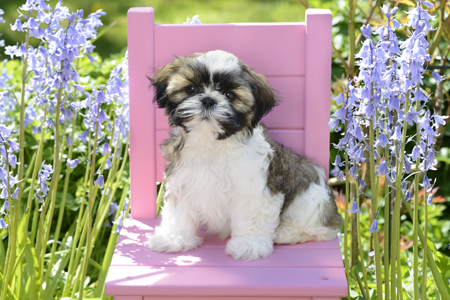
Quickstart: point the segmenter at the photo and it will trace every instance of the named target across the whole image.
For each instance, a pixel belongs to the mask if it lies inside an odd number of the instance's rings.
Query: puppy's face
[[[155,76],[150,79],[155,92],[155,100],[159,108],[164,108],[170,125],[183,127],[187,133],[197,126],[209,126],[214,132],[217,139],[224,139],[244,129],[253,129],[264,116],[276,105],[276,93],[270,86],[264,76],[255,73],[235,56],[223,51],[217,50],[204,53],[195,53],[188,57],[178,57],[171,63],[157,70]]]

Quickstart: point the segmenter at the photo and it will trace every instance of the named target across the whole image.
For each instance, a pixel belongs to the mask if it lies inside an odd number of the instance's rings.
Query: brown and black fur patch
[[[180,159],[181,152],[184,146],[185,142],[184,131],[180,130],[172,130],[170,133],[170,138],[164,140],[160,147],[166,162],[165,171],[165,176],[168,177],[171,175],[173,170],[176,166]]]
[[[283,193],[285,197],[281,213],[286,210],[296,197],[306,191],[312,183],[320,184],[320,178],[314,163],[307,158],[294,153],[289,149],[285,148],[270,137],[266,127],[260,124],[264,131],[264,135],[266,140],[270,145],[274,153],[269,166],[267,184],[272,194]],[[342,219],[338,212],[334,197],[330,188],[329,193],[330,197],[329,202],[325,209],[323,224],[328,227],[337,228],[342,224]]]

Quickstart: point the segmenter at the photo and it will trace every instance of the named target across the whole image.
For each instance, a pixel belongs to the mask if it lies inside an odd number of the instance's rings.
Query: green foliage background
[[[123,55],[126,48],[126,12],[130,7],[143,6],[151,6],[155,8],[155,23],[184,23],[187,17],[199,15],[202,23],[254,22],[304,22],[305,7],[300,1],[292,0],[216,0],[212,1],[202,0],[95,0],[66,0],[62,3],[72,10],[83,9],[86,15],[101,8],[108,14],[102,18],[104,26],[98,30],[108,29],[95,43],[99,58],[98,62],[91,68],[86,60],[84,69],[89,70],[85,76],[96,80],[91,83],[105,84],[110,71]],[[450,238],[450,176],[449,172],[450,160],[450,125],[443,132],[444,137],[442,146],[436,156],[439,163],[438,170],[431,173],[430,177],[437,178],[436,184],[439,188],[435,196],[441,196],[445,202],[433,205],[430,209],[429,224],[430,241],[439,252],[436,260],[444,278],[450,278],[450,263],[448,259]],[[333,15],[333,43],[343,57],[347,58],[349,54],[348,21],[349,19],[347,1],[325,1],[315,0],[307,2],[310,8],[331,8]],[[5,12],[4,18],[7,22],[0,25],[0,32],[7,45],[15,44],[23,39],[23,34],[10,31],[9,26],[18,17],[17,8],[25,1],[13,0],[2,0],[0,6]],[[345,69],[334,52],[333,57],[333,94],[338,95],[345,83]],[[363,12],[369,8],[370,1],[358,1],[359,8],[354,17],[356,35],[367,17]],[[63,230],[70,231],[70,226],[76,218],[76,211],[72,211],[71,206],[75,209],[79,206],[75,196],[67,200],[68,211]],[[363,248],[366,254],[370,251],[369,233],[366,229],[370,224],[366,208],[363,207],[362,225],[364,229],[363,233]],[[76,195],[78,186],[83,174],[77,174],[75,170],[68,194]],[[402,235],[411,236],[412,228],[412,221],[405,213],[403,220]],[[444,113],[448,108],[450,80],[444,83]],[[424,78],[425,90],[432,95],[435,91],[433,87],[434,81],[429,78]],[[359,289],[357,281],[351,281],[352,287],[351,298],[359,298]],[[17,78],[20,78],[19,63],[10,61],[7,69],[17,71]],[[402,271],[404,278],[408,277],[410,271],[408,263],[405,259],[402,263]],[[438,48],[448,48],[448,40],[443,38]],[[330,141],[338,142],[340,135],[332,132]],[[411,295],[412,286],[405,286],[405,298]],[[107,241],[109,232],[105,230],[105,236],[100,237],[102,241]],[[101,257],[105,249],[98,249],[95,255]],[[332,161],[336,153],[334,148],[330,146]],[[374,275],[369,273],[369,281],[374,283]],[[51,144],[47,149],[46,155],[51,156]],[[96,270],[90,274],[92,279],[96,280]],[[332,100],[332,112],[337,108]],[[340,190],[344,187],[337,184],[336,189]],[[1,52],[0,59],[6,58]],[[429,285],[433,284],[429,275]],[[434,292],[430,291],[429,296],[433,296]],[[439,66],[439,60],[433,63]],[[449,77],[449,70],[444,72]],[[406,1],[398,1],[408,5]],[[117,200],[121,196],[116,194]]]

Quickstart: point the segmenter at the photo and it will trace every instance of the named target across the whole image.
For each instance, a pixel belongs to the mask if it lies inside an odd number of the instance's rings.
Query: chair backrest
[[[328,172],[329,150],[329,131],[328,126],[330,107],[331,67],[331,11],[322,9],[307,9],[305,23],[247,23],[225,24],[179,25],[154,24],[154,8],[131,8],[128,12],[128,36],[130,119],[130,162],[132,218],[156,218],[156,181],[163,180],[164,162],[158,145],[169,136],[169,126],[163,112],[152,103],[153,91],[150,87],[147,77],[151,77],[155,68],[161,67],[174,60],[174,56],[187,56],[195,52],[203,52],[219,49],[233,53],[258,73],[266,76],[272,87],[278,91],[281,97],[281,104],[261,121],[266,124],[275,140],[292,149],[297,153],[311,158]]]

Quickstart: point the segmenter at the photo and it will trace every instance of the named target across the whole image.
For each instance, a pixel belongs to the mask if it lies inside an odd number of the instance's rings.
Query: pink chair
[[[146,76],[152,76],[154,68],[163,66],[173,60],[175,55],[186,56],[192,53],[220,49],[233,53],[259,73],[265,75],[271,84],[281,95],[282,103],[263,119],[275,139],[299,154],[308,156],[327,170],[329,158],[329,128],[331,69],[331,14],[329,10],[310,9],[306,10],[306,23],[260,23],[181,25],[154,25],[154,8],[131,8],[128,13],[128,32],[131,146],[131,219],[125,220],[111,265],[106,284],[106,295],[115,295],[115,300],[141,300],[158,299],[171,300],[183,298],[198,299],[234,300],[279,299],[336,299],[347,296],[347,285],[338,240],[291,245],[276,246],[273,255],[266,259],[255,261],[237,261],[225,254],[225,242],[205,232],[199,234],[205,237],[204,244],[198,249],[183,253],[157,253],[145,247],[148,237],[159,222],[156,218],[156,181],[162,181],[164,162],[158,146],[168,136],[169,130],[166,117],[152,102],[153,94]]]

